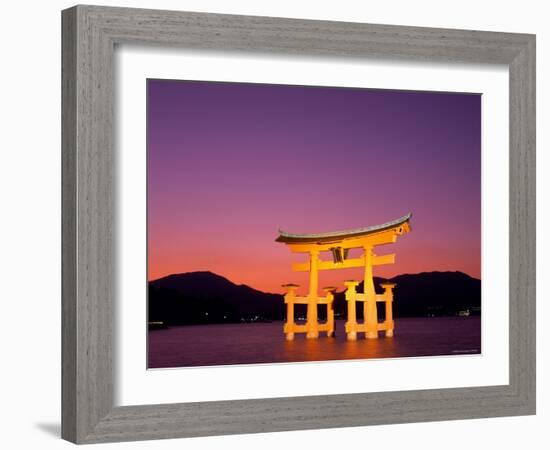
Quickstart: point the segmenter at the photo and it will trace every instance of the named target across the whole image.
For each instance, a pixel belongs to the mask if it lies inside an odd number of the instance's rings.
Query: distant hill
[[[461,310],[481,307],[481,281],[461,272],[424,272],[417,274],[405,274],[394,277],[390,280],[396,283],[395,292],[395,301],[394,310],[396,317],[411,316],[422,316],[430,314],[437,315],[453,315]]]
[[[394,302],[393,309],[395,317],[424,317],[429,315],[440,316],[449,316],[454,315],[463,310],[472,310],[478,314],[481,303],[481,281],[461,272],[439,272],[435,271],[412,274],[405,274],[396,276],[387,280],[396,283],[394,290]],[[346,305],[344,292],[335,295],[335,311],[345,313]],[[375,288],[377,293],[383,293],[380,283],[387,279],[374,277]],[[362,318],[362,309],[360,306],[357,311],[358,317]],[[360,293],[363,289],[363,283],[361,282],[357,288]],[[378,304],[379,311],[383,309],[383,303]]]
[[[285,308],[282,295],[262,292],[245,285],[238,285],[219,275],[205,271],[175,274],[149,282],[149,321],[161,321],[169,325],[184,324],[226,323],[278,320],[284,320]],[[405,274],[388,279],[398,285],[394,290],[394,317],[405,317],[435,315],[456,315],[458,311],[467,309],[479,311],[481,299],[481,281],[460,272],[425,272],[416,274]],[[335,298],[335,313],[341,317],[346,317],[346,305],[344,292],[338,292]],[[305,315],[305,306],[296,305],[296,316]],[[386,280],[375,277],[376,291],[382,293],[379,283]],[[324,318],[324,308],[320,307],[319,317]],[[358,317],[362,319],[362,308],[358,308]],[[357,289],[362,292],[362,282]],[[383,305],[379,304],[381,310]]]
[[[149,321],[162,321],[169,324],[191,324],[270,320],[283,319],[285,309],[281,295],[261,292],[246,285],[237,285],[219,275],[206,271],[170,275],[160,279],[149,282]]]

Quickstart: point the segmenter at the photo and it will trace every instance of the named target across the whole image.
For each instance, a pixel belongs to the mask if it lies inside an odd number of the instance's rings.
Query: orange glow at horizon
[[[244,284],[264,292],[283,293],[281,285],[290,282],[301,285],[298,291],[302,295],[308,288],[308,272],[292,272],[291,263],[306,261],[306,255],[291,254],[286,245],[274,242],[274,234],[270,234],[263,246],[249,247],[233,245],[229,242],[225,246],[194,245],[191,241],[184,249],[180,247],[174,248],[168,245],[163,254],[152,248],[149,249],[149,281],[173,274],[200,271],[209,271],[222,276],[237,284]],[[480,255],[480,248],[462,248],[458,251],[449,245],[448,248],[426,246],[415,244],[415,234],[419,232],[413,218],[411,222],[415,232],[405,235],[396,243],[389,246],[381,246],[377,248],[377,254],[396,253],[396,263],[392,265],[375,266],[373,275],[383,278],[391,278],[400,274],[436,271],[458,271],[463,272],[475,278],[481,278],[480,258],[476,260],[472,255]],[[331,285],[337,286],[339,291],[344,290],[343,279],[363,279],[363,268],[354,268],[320,273],[320,286]],[[329,254],[321,253],[321,259],[331,259]],[[440,257],[442,253],[446,256],[443,262]]]

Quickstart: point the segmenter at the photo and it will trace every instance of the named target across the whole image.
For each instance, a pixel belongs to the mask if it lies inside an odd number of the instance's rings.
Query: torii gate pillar
[[[307,308],[307,320],[306,325],[307,329],[306,338],[318,338],[319,334],[318,314],[318,310],[317,306],[318,302],[318,269],[319,251],[313,249],[310,253],[310,278],[308,299]]]

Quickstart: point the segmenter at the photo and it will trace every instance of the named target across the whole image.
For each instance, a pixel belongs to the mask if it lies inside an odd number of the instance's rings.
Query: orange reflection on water
[[[385,336],[381,332],[378,339],[359,339],[355,341],[347,341],[345,337],[329,338],[322,335],[317,339],[307,339],[303,336],[297,337],[293,340],[284,342],[284,352],[289,360],[296,361],[314,361],[352,359],[361,359],[384,358],[395,356],[398,354],[396,346],[396,339],[383,337]]]
[[[293,341],[286,341],[282,332],[283,322],[243,324],[229,324],[173,327],[149,332],[149,368],[269,363],[326,361],[421,356],[480,354],[481,349],[481,319],[473,317],[415,318],[401,318],[396,321],[396,334],[391,338],[386,338],[381,331],[378,339],[364,339],[363,335],[359,335],[357,341],[346,341],[343,320],[336,320],[336,337],[328,337],[322,332],[318,339],[306,339],[303,334],[297,335]]]

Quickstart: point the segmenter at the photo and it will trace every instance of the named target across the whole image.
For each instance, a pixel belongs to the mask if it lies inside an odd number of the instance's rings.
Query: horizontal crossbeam
[[[330,298],[330,300],[326,297],[319,297],[299,296],[295,296],[289,298],[285,297],[285,303],[304,304],[308,304],[313,301],[313,303],[320,304],[327,304],[333,301],[333,297]]]
[[[363,256],[358,258],[347,259],[342,262],[338,263],[331,261],[319,261],[317,267],[318,270],[331,270],[352,268],[365,267],[365,258]],[[395,254],[386,254],[388,255],[374,256],[373,261],[373,265],[395,264]],[[292,270],[297,272],[308,271],[310,270],[310,262],[303,263],[296,263],[292,264]]]
[[[379,245],[391,244],[396,242],[398,234],[395,228],[371,235],[357,238],[351,238],[336,242],[322,244],[314,242],[310,243],[287,244],[292,252],[299,252],[297,253],[315,251],[330,251],[330,249],[336,246],[346,249],[373,247]]]
[[[367,297],[366,294],[362,293],[356,293],[354,296],[354,301],[361,302],[367,301]],[[376,301],[379,302],[383,302],[387,301],[387,297],[383,294],[376,294]]]
[[[377,330],[380,331],[384,331],[388,329],[393,329],[394,324],[392,320],[392,322],[378,322],[376,325]],[[354,326],[354,330],[357,332],[367,332],[368,330],[367,324],[363,323],[358,323]]]

